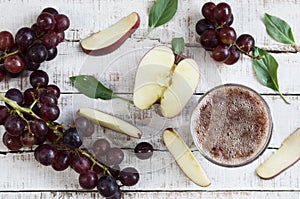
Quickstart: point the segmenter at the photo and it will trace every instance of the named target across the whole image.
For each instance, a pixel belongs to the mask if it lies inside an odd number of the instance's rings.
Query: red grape
[[[79,182],[80,186],[84,189],[93,189],[97,186],[98,182],[98,177],[96,172],[90,170],[84,173],[81,173],[79,176]]]
[[[235,30],[231,27],[225,27],[221,29],[219,33],[219,38],[222,43],[227,44],[233,44],[236,40],[237,35],[236,34]]]
[[[225,62],[225,64],[230,65],[234,64],[235,63],[239,60],[241,52],[240,54],[240,52],[237,48],[236,46],[231,46],[229,49],[229,56]]]
[[[70,25],[70,21],[68,17],[66,15],[62,14],[59,14],[55,16],[56,24],[55,31],[60,32],[64,31],[68,29]]]
[[[222,62],[227,60],[226,59],[229,57],[229,50],[228,46],[224,45],[225,44],[221,44],[219,45],[215,48],[214,49],[212,53],[212,58],[216,61]]]
[[[231,7],[226,3],[222,2],[222,3],[217,4],[215,8],[214,9],[214,19],[215,19],[217,23],[222,24],[228,20],[230,18],[231,14]]]
[[[20,56],[15,54],[16,55],[11,55],[6,58],[4,64],[5,68],[8,72],[16,74],[17,73],[21,73],[19,72],[23,71],[25,65],[24,61]]]
[[[236,41],[236,45],[245,52],[248,53],[253,50],[255,44],[255,40],[254,39],[251,35],[247,34],[244,34],[240,35]]]
[[[128,186],[132,186],[136,184],[139,180],[139,173],[135,168],[131,167],[126,167],[128,168],[125,168],[121,171],[119,179],[123,185]]]
[[[55,27],[56,21],[53,15],[47,12],[42,12],[37,18],[37,22],[36,22],[38,26],[41,30],[47,30],[45,31],[53,30]]]
[[[209,29],[207,30],[201,35],[200,42],[203,47],[207,50],[211,50],[216,47],[219,43],[218,36],[218,34],[216,30],[211,30]]]
[[[1,31],[0,34],[0,49],[5,50],[10,49],[12,48],[14,44],[14,40],[13,36],[10,32],[6,31]]]
[[[216,5],[212,2],[209,2],[205,3],[202,7],[202,15],[207,19],[213,22],[214,20],[214,9]]]
[[[153,154],[153,147],[150,143],[146,142],[142,142],[140,143],[135,147],[134,152],[135,150],[135,155],[140,159],[146,159],[150,158]]]

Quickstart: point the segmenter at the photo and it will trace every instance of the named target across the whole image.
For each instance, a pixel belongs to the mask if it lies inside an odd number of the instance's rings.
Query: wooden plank
[[[230,192],[231,191],[225,192],[197,192],[193,191],[185,192],[178,192],[124,192],[121,198],[136,199],[136,198],[143,199],[149,199],[147,198],[156,199],[190,199],[188,198],[211,199],[219,198],[226,199],[238,199],[242,198],[245,199],[260,198],[271,199],[294,198],[298,198],[300,194],[297,192],[252,192],[248,191]],[[63,199],[67,198],[78,199],[86,198],[97,199],[102,199],[99,193],[93,192],[37,192],[27,193],[22,192],[10,193],[5,192],[0,194],[0,199],[38,199],[40,198],[44,199],[48,198],[55,199]]]
[[[204,188],[198,186],[193,183],[185,176],[169,153],[166,151],[159,151],[155,152],[153,158],[143,161],[136,158],[132,150],[125,150],[125,159],[121,166],[123,168],[130,166],[136,167],[140,173],[140,181],[136,186],[130,187],[123,187],[124,190],[160,191],[164,190],[181,191],[191,190],[212,191],[241,191],[254,190],[258,191],[262,190],[269,191],[277,190],[292,191],[290,190],[299,191],[299,172],[300,166],[299,162],[275,178],[270,180],[261,180],[255,173],[255,168],[265,159],[271,155],[274,150],[269,149],[257,160],[245,166],[236,168],[231,168],[221,167],[208,162],[199,152],[195,151],[194,154],[203,167],[211,181],[211,186]],[[34,158],[32,153],[11,153],[4,155],[0,155],[0,162],[2,171],[0,174],[0,191],[37,191],[41,190],[48,191],[57,190],[82,191],[78,183],[78,175],[70,169],[60,172],[56,172],[50,167],[46,167],[39,164]]]

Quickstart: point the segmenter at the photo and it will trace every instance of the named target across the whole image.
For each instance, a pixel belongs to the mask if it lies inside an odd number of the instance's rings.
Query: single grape
[[[45,46],[45,45],[37,43],[30,47],[27,53],[27,57],[32,61],[37,63],[41,63],[45,61],[46,61],[46,60],[48,56],[48,52]]]
[[[201,35],[200,42],[204,49],[205,48],[207,50],[211,50],[216,47],[219,43],[218,36],[218,34],[216,30],[211,30],[209,29],[207,30]]]
[[[48,56],[46,60],[47,61],[53,60],[57,55],[57,51],[58,52],[56,47],[51,48],[47,49],[47,52]]]
[[[6,106],[0,105],[0,125],[3,125],[8,117],[10,116],[8,108]]]
[[[146,142],[142,142],[137,145],[136,146],[134,150],[136,156],[140,159],[146,159],[150,158],[153,154],[153,147],[150,143]]]
[[[236,45],[239,46],[240,49],[246,53],[248,53],[253,50],[255,45],[255,41],[253,37],[251,35],[247,34],[243,34],[239,36],[236,41]]]
[[[60,32],[64,31],[68,29],[70,25],[70,21],[68,17],[66,15],[62,14],[59,14],[55,16],[56,24],[55,31]]]
[[[65,33],[63,32],[58,32],[56,33],[58,37],[58,41],[59,43],[63,42],[65,37]]]
[[[3,139],[2,140],[4,144],[9,150],[16,151],[20,150],[23,146],[21,142],[20,137],[13,136],[9,135],[6,131],[3,135]]]
[[[203,33],[205,31],[209,29],[215,29],[215,27],[213,23],[213,22],[210,21],[206,19],[202,19],[198,21],[195,28],[197,33],[197,34],[201,36]]]
[[[63,137],[63,142],[68,146],[71,148],[77,148],[81,146],[82,144],[82,142],[78,132],[76,128],[70,128],[66,130]]]
[[[24,131],[20,138],[21,142],[24,147],[31,147],[37,143],[37,140],[35,136],[28,132],[28,130],[27,130],[25,131]]]
[[[25,65],[25,69],[30,71],[34,71],[39,69],[41,65],[41,63],[38,63],[31,60],[26,56],[23,56],[24,63]]]
[[[91,165],[90,166],[90,161],[87,157],[82,155],[78,155],[72,154],[71,157],[71,168],[76,172],[80,174],[85,173],[89,170]],[[95,164],[94,168],[96,166]]]
[[[24,93],[24,103],[33,102],[36,98],[37,100],[39,96],[37,90],[33,88],[29,88],[25,90]]]
[[[53,15],[54,16],[55,16],[59,13],[58,12],[55,8],[49,7],[46,8],[42,10],[42,13],[45,12],[47,12]]]
[[[226,60],[229,56],[229,50],[228,46],[227,46],[224,44],[220,44],[215,48],[214,49],[212,53],[212,58],[216,61],[221,62],[226,61]]]
[[[235,30],[231,27],[226,27],[222,28],[219,32],[219,39],[222,43],[227,44],[233,44],[236,40],[237,35],[236,34]]]
[[[36,145],[41,145],[45,143],[46,139],[46,137],[44,136],[38,136],[34,135],[36,140]]]
[[[55,95],[57,99],[60,97],[60,91],[59,87],[53,84],[52,84],[50,85],[49,85],[46,87],[47,91],[51,92]]]
[[[58,35],[57,34],[57,33],[50,31],[52,32],[49,32],[43,36],[42,41],[43,43],[48,49],[56,47],[59,43],[60,39]]]
[[[99,178],[98,183],[97,187],[98,191],[102,196],[107,197],[111,197],[118,191],[119,187],[115,180],[112,176],[108,175],[105,175]]]
[[[14,74],[22,72],[25,66],[25,63],[21,56],[20,56],[16,54],[8,56],[5,60],[4,63],[4,65],[6,70],[11,73],[15,73]]]
[[[0,34],[0,49],[5,50],[11,49],[13,47],[14,43],[14,38],[12,34],[10,32],[6,31],[1,31]]]
[[[43,103],[40,109],[40,115],[44,120],[49,121],[54,121],[59,118],[60,112],[59,107],[55,104],[48,103],[44,103],[44,105]]]
[[[19,29],[15,36],[15,42],[20,48],[24,49],[28,47],[32,44],[35,39],[35,35],[34,31],[27,27],[22,27],[24,28]]]
[[[37,136],[46,136],[48,131],[48,127],[45,121],[44,121],[40,119],[35,119],[29,122],[30,131],[32,131],[30,132]]]
[[[7,91],[5,94],[5,97],[12,100],[17,102],[18,105],[21,105],[23,101],[23,96],[22,92],[18,89],[14,88],[12,88],[8,90]]]
[[[35,34],[36,37],[39,38],[46,32],[42,30],[37,24],[38,23],[34,23],[31,27],[31,29]]]
[[[114,147],[109,149],[108,149],[106,153],[106,163],[110,165],[118,165],[122,162],[124,158],[124,154],[122,150],[120,148]]]
[[[21,136],[23,132],[25,129],[26,123],[23,119],[16,115],[10,115],[6,120],[4,124],[5,129],[8,134],[12,136]]]
[[[229,49],[229,56],[225,62],[225,64],[230,65],[234,64],[235,63],[239,60],[241,52],[240,54],[240,52],[237,48],[237,47],[233,45],[233,47],[232,45]]]
[[[215,19],[217,23],[222,24],[227,21],[230,17],[231,15],[231,8],[227,3],[223,2],[221,3],[220,3],[215,6],[213,16],[214,14],[214,19]]]
[[[61,150],[56,153],[54,158],[51,164],[52,168],[57,171],[62,171],[68,168],[70,164],[71,160],[69,155],[67,151]]]
[[[45,104],[43,103],[56,104],[57,106],[58,100],[55,94],[51,92],[47,92],[49,91],[41,93],[40,97],[39,101],[40,99],[40,103],[42,103]]]
[[[55,147],[48,144],[43,144],[41,145],[40,145],[35,149],[34,154],[35,159],[42,164],[42,165],[47,166],[51,165],[55,157],[56,152],[57,154],[57,149]]]
[[[48,30],[53,30],[55,27],[56,21],[53,15],[47,12],[43,12],[37,17],[37,21],[36,22],[38,26],[41,30],[50,31]]]
[[[97,156],[101,156],[105,155],[108,149],[110,149],[110,144],[108,140],[104,138],[101,138],[97,140],[93,143],[93,151],[96,155],[97,153]]]
[[[94,171],[88,170],[87,172],[83,173],[82,172],[79,176],[79,182],[80,186],[84,189],[93,189],[97,186],[98,182],[98,177],[96,172]]]
[[[77,129],[77,130],[80,134],[81,135],[85,137],[87,137],[91,136],[94,132],[94,126],[92,122],[86,118],[84,117],[79,117],[75,119],[75,126]]]
[[[45,71],[39,70],[35,70],[37,71],[33,71],[30,76],[30,83],[33,88],[35,88],[40,87],[38,88],[46,87],[48,85],[49,79],[48,75]]]
[[[209,2],[205,3],[202,7],[202,14],[206,19],[211,21],[212,23],[214,20],[214,9],[216,5],[212,2]]]
[[[136,185],[139,180],[139,173],[135,168],[131,167],[126,167],[128,168],[125,168],[121,171],[119,179],[122,184],[126,186],[131,186]]]

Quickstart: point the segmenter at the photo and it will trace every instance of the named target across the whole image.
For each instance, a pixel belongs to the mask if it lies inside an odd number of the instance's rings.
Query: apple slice
[[[98,124],[102,126],[130,136],[133,137],[137,138],[141,138],[142,134],[141,130],[129,123],[125,121],[113,116],[108,114],[94,109],[88,108],[81,108],[78,110],[78,114],[85,117]]]
[[[175,60],[175,56],[172,50],[166,46],[157,46],[148,51],[141,61],[140,61],[136,75],[133,99],[135,105],[142,110],[150,108],[155,102],[160,102],[160,106],[162,115],[168,118],[172,118],[179,114],[192,96],[198,84],[200,76],[197,63],[192,59],[188,58],[184,59],[177,64],[174,64]]]
[[[258,176],[264,179],[268,179],[273,178],[292,165],[300,159],[300,129],[299,127],[296,131],[284,140],[280,148],[275,152],[264,162],[256,169],[256,172]]]
[[[209,186],[211,184],[210,181],[199,163],[193,154],[185,143],[179,135],[174,129],[166,129],[163,133],[163,139],[164,143],[169,151],[175,159],[177,163],[182,170],[186,175],[188,177],[196,184],[200,186],[205,187]]]
[[[99,32],[97,32],[86,38],[81,41],[80,44],[83,51],[88,54],[97,56],[107,54],[115,50],[122,45],[129,36],[139,27],[140,23],[140,18],[138,14],[139,13],[133,12],[127,16],[123,18],[113,25]]]

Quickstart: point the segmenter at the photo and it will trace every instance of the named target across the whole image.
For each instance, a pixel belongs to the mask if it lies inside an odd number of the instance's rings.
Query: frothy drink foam
[[[196,144],[207,158],[218,164],[226,166],[238,166],[243,165],[253,160],[262,153],[269,141],[272,129],[272,121],[269,109],[265,101],[254,91],[243,86],[237,85],[227,85],[225,86],[217,87],[204,96],[197,107],[196,114],[192,116],[193,136]]]

